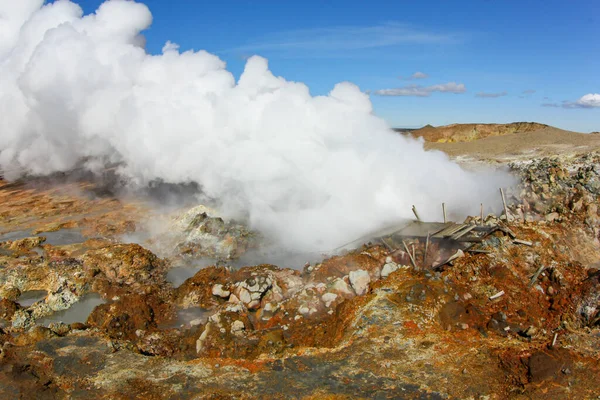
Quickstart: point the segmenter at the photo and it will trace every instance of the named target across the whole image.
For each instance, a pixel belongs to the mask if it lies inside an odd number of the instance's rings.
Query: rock
[[[332,303],[337,299],[338,295],[333,293],[325,293],[321,298],[323,302],[324,302],[326,307],[330,307],[331,303]]]
[[[6,289],[5,289],[0,292],[1,297],[5,299],[13,302],[17,302],[18,298],[21,296],[21,292],[18,288],[14,287],[10,287]]]
[[[0,317],[1,319],[5,319],[7,321],[11,320],[13,316],[18,309],[19,309],[19,305],[13,301],[12,301],[5,298],[1,300],[0,301]]]
[[[59,323],[50,323],[49,328],[59,336],[63,336],[67,334],[71,331],[71,325],[67,324],[61,322],[57,322]]]
[[[136,244],[116,244],[87,252],[83,258],[83,264],[86,269],[98,269],[103,272],[109,280],[120,284],[135,285],[139,285],[144,282],[148,282],[152,279],[152,275],[160,270],[163,266],[164,262],[148,250]]]
[[[249,310],[254,310],[260,307],[262,298],[265,294],[273,285],[273,279],[268,275],[264,276],[260,275],[258,276],[254,276],[243,281],[236,283],[233,293]]]
[[[243,336],[244,334],[245,329],[245,325],[242,321],[238,320],[237,320],[232,323],[231,328],[231,333],[235,336]]]
[[[383,278],[387,278],[390,274],[398,270],[400,268],[399,267],[396,263],[392,262],[390,263],[386,263],[382,269],[381,273],[381,277]]]
[[[244,226],[231,221],[227,221],[216,215],[216,211],[202,206],[198,206],[189,210],[173,221],[169,230],[160,238],[160,242],[167,244],[164,250],[175,255],[183,255],[187,257],[209,257],[225,259],[237,258],[251,246],[257,235],[249,230]]]
[[[368,272],[363,270],[350,271],[349,277],[350,283],[357,295],[363,295],[367,293],[369,289],[369,284],[371,280]]]
[[[305,315],[309,314],[310,310],[307,306],[301,306],[298,310],[299,313],[303,315]]]
[[[560,217],[558,213],[557,212],[553,212],[549,214],[548,213],[545,217],[545,220],[548,222],[553,222],[559,219]]]
[[[538,329],[533,326],[529,326],[523,333],[525,336],[530,338],[536,335],[538,331]]]
[[[230,296],[231,292],[223,289],[223,285],[219,284],[215,284],[212,288],[212,294],[215,296],[220,297],[226,299]]]
[[[350,286],[348,284],[345,280],[341,278],[336,278],[331,284],[329,290],[336,293],[339,295],[344,296],[353,296],[354,294],[351,290]]]
[[[26,252],[34,248],[39,246],[46,241],[46,237],[40,237],[34,236],[36,237],[31,237],[12,241],[8,241],[3,243],[2,247],[6,247],[10,250],[18,252]]]

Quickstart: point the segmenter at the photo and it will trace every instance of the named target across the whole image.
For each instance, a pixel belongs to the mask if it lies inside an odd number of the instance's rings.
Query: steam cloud
[[[440,152],[424,152],[422,143],[392,132],[384,121],[373,115],[370,98],[349,82],[337,84],[327,96],[312,97],[306,85],[272,75],[264,58],[251,57],[237,83],[220,58],[204,51],[180,53],[177,45],[167,42],[161,55],[146,54],[141,32],[150,26],[153,17],[145,5],[130,1],[108,0],[93,14],[84,16],[79,5],[63,0],[44,5],[42,0],[0,0],[0,170],[13,179],[19,170],[39,175],[68,170],[84,159],[91,170],[112,162],[121,163],[121,173],[140,186],[158,178],[170,183],[198,182],[206,195],[219,200],[229,216],[245,216],[252,227],[276,237],[291,248],[316,250],[332,248],[392,221],[412,217],[411,204],[417,205],[422,218],[438,219],[441,201],[457,212],[474,212],[482,201],[487,205],[497,204],[497,188],[511,181],[506,174],[466,172]]]

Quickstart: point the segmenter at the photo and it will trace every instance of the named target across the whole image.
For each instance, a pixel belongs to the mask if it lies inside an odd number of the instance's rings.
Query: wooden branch
[[[447,223],[446,210],[445,203],[442,203],[443,217],[443,222],[446,223]]]
[[[416,207],[413,204],[412,209],[412,210],[414,214],[418,221],[422,221],[421,220],[418,214]]]
[[[533,244],[532,242],[518,239],[514,239],[513,242],[513,243],[520,244],[528,246],[533,246]]]
[[[534,274],[531,279],[529,285],[530,288],[534,285],[537,280],[539,276],[546,268],[546,266],[542,266],[538,268],[538,269]]]
[[[503,291],[501,291],[489,297],[490,300],[494,300],[503,296],[506,293]]]
[[[412,263],[414,268],[417,268],[416,263],[413,257],[408,248],[405,241],[402,241],[404,247]]]
[[[425,267],[426,262],[426,258],[427,256],[430,239],[430,234],[428,233],[426,241],[424,253],[423,258],[423,264]]]
[[[506,201],[503,189],[501,188],[500,187],[500,191],[503,203],[505,216],[506,216],[506,221],[508,222],[509,220],[509,216]]]

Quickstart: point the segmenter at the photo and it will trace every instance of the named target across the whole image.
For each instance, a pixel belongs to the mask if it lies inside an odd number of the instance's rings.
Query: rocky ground
[[[600,391],[600,219],[597,200],[600,195],[600,153],[588,152],[526,161],[518,159],[509,166],[521,179],[520,186],[507,191],[510,218],[501,220],[521,242],[499,231],[477,246],[483,253],[468,253],[437,271],[406,266],[407,255],[376,243],[367,243],[355,250],[291,270],[263,264],[234,269],[231,262],[259,244],[260,238],[239,224],[219,218],[210,208],[196,207],[165,222],[167,228],[143,245],[127,243],[124,235],[138,231],[151,213],[143,203],[92,195],[90,185],[79,182],[51,186],[32,181],[10,183],[0,180],[0,261],[0,398],[108,398],[112,399],[213,398],[402,398],[413,399],[598,398]],[[216,258],[215,266],[203,268],[176,288],[168,279],[170,270],[203,257]],[[101,302],[69,322],[69,312],[92,296]]]

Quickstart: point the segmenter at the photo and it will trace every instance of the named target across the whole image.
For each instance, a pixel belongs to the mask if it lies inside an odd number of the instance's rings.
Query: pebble
[[[332,303],[337,299],[338,295],[333,293],[325,293],[321,298],[323,302],[324,302],[326,307],[330,307],[331,303]]]
[[[383,278],[387,278],[390,274],[398,270],[399,268],[397,264],[392,262],[387,262],[382,269],[381,273],[381,277]],[[387,257],[390,258],[392,257]]]
[[[215,296],[223,298],[227,298],[231,295],[230,291],[226,290],[223,289],[223,285],[219,284],[215,284],[212,288],[212,294]]]
[[[245,325],[242,321],[238,320],[237,320],[233,322],[231,326],[231,333],[234,335],[239,336],[243,335],[243,331],[245,330]]]
[[[357,295],[363,295],[367,293],[369,289],[370,277],[367,271],[363,270],[350,271],[349,277],[350,283]]]
[[[351,295],[353,294],[347,282],[341,278],[336,278],[332,283],[330,289],[331,291],[335,292],[340,295]]]

